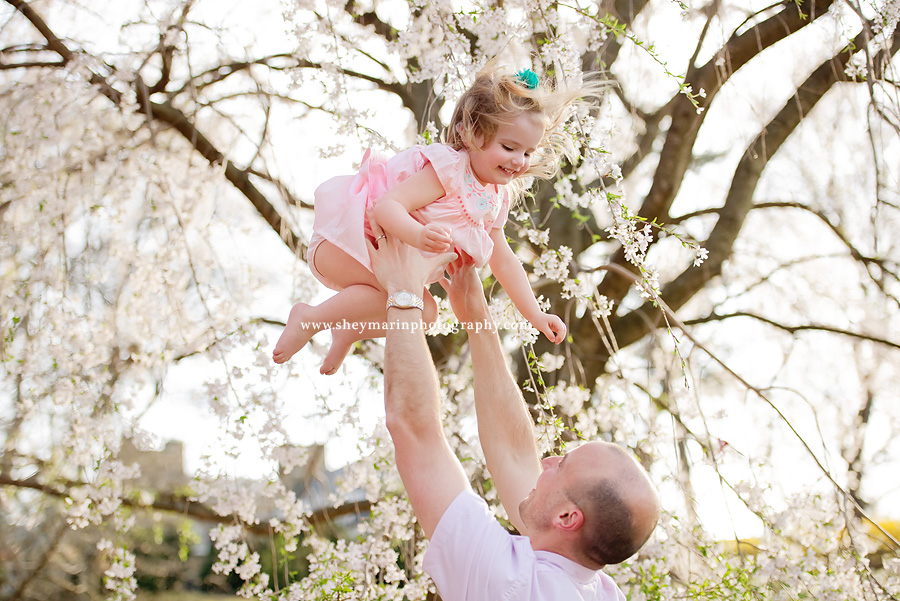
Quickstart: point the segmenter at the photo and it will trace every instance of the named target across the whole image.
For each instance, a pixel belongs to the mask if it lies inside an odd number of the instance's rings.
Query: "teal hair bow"
[[[516,74],[516,80],[530,90],[534,90],[538,86],[539,80],[538,75],[530,69],[523,69]]]

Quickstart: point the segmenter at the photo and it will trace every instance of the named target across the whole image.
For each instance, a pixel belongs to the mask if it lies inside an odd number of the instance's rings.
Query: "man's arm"
[[[385,401],[386,423],[394,444],[397,467],[415,514],[427,537],[431,537],[441,517],[459,493],[469,488],[468,480],[459,461],[453,453],[443,431],[440,408],[440,394],[436,372],[425,339],[421,310],[392,308],[387,311],[387,325],[385,355]],[[374,273],[389,295],[399,291],[411,291],[420,295],[428,276],[437,267],[454,257],[453,252],[426,259],[419,251],[393,238],[381,238],[378,250],[368,245]],[[381,235],[377,224],[372,224],[377,236]]]
[[[473,268],[469,266],[462,269],[451,269],[451,282],[444,284],[454,311],[468,333],[474,373],[474,390],[479,437],[487,465],[511,522],[523,535],[528,533],[519,515],[518,506],[534,487],[542,470],[537,448],[533,423],[521,393],[509,370],[496,327],[491,318],[481,284]]]

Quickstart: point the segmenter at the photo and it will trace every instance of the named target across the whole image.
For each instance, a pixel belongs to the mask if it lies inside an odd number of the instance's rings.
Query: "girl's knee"
[[[313,257],[313,268],[329,281],[334,283],[334,289],[339,290],[353,285],[364,284],[374,288],[380,289],[380,285],[372,272],[345,251],[328,240],[324,240],[317,247]]]

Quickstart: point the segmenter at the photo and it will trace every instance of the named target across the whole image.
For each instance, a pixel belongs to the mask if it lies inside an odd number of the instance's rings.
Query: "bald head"
[[[583,560],[596,567],[621,562],[637,552],[653,532],[659,516],[659,504],[657,494],[646,472],[626,450],[614,444],[602,442],[591,442],[579,447],[572,455],[578,454],[580,471],[578,479],[571,480],[566,492],[568,497],[584,513],[584,522],[577,541],[575,552],[582,556]]]

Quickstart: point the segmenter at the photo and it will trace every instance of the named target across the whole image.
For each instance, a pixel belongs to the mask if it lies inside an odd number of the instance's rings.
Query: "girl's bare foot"
[[[319,372],[324,375],[333,375],[339,368],[355,342],[360,339],[360,333],[351,329],[345,328],[331,328],[332,344],[324,359]]]
[[[311,307],[304,303],[297,303],[292,308],[284,330],[276,344],[273,354],[274,363],[281,364],[287,361],[307,343],[316,332],[307,322],[305,318]]]

